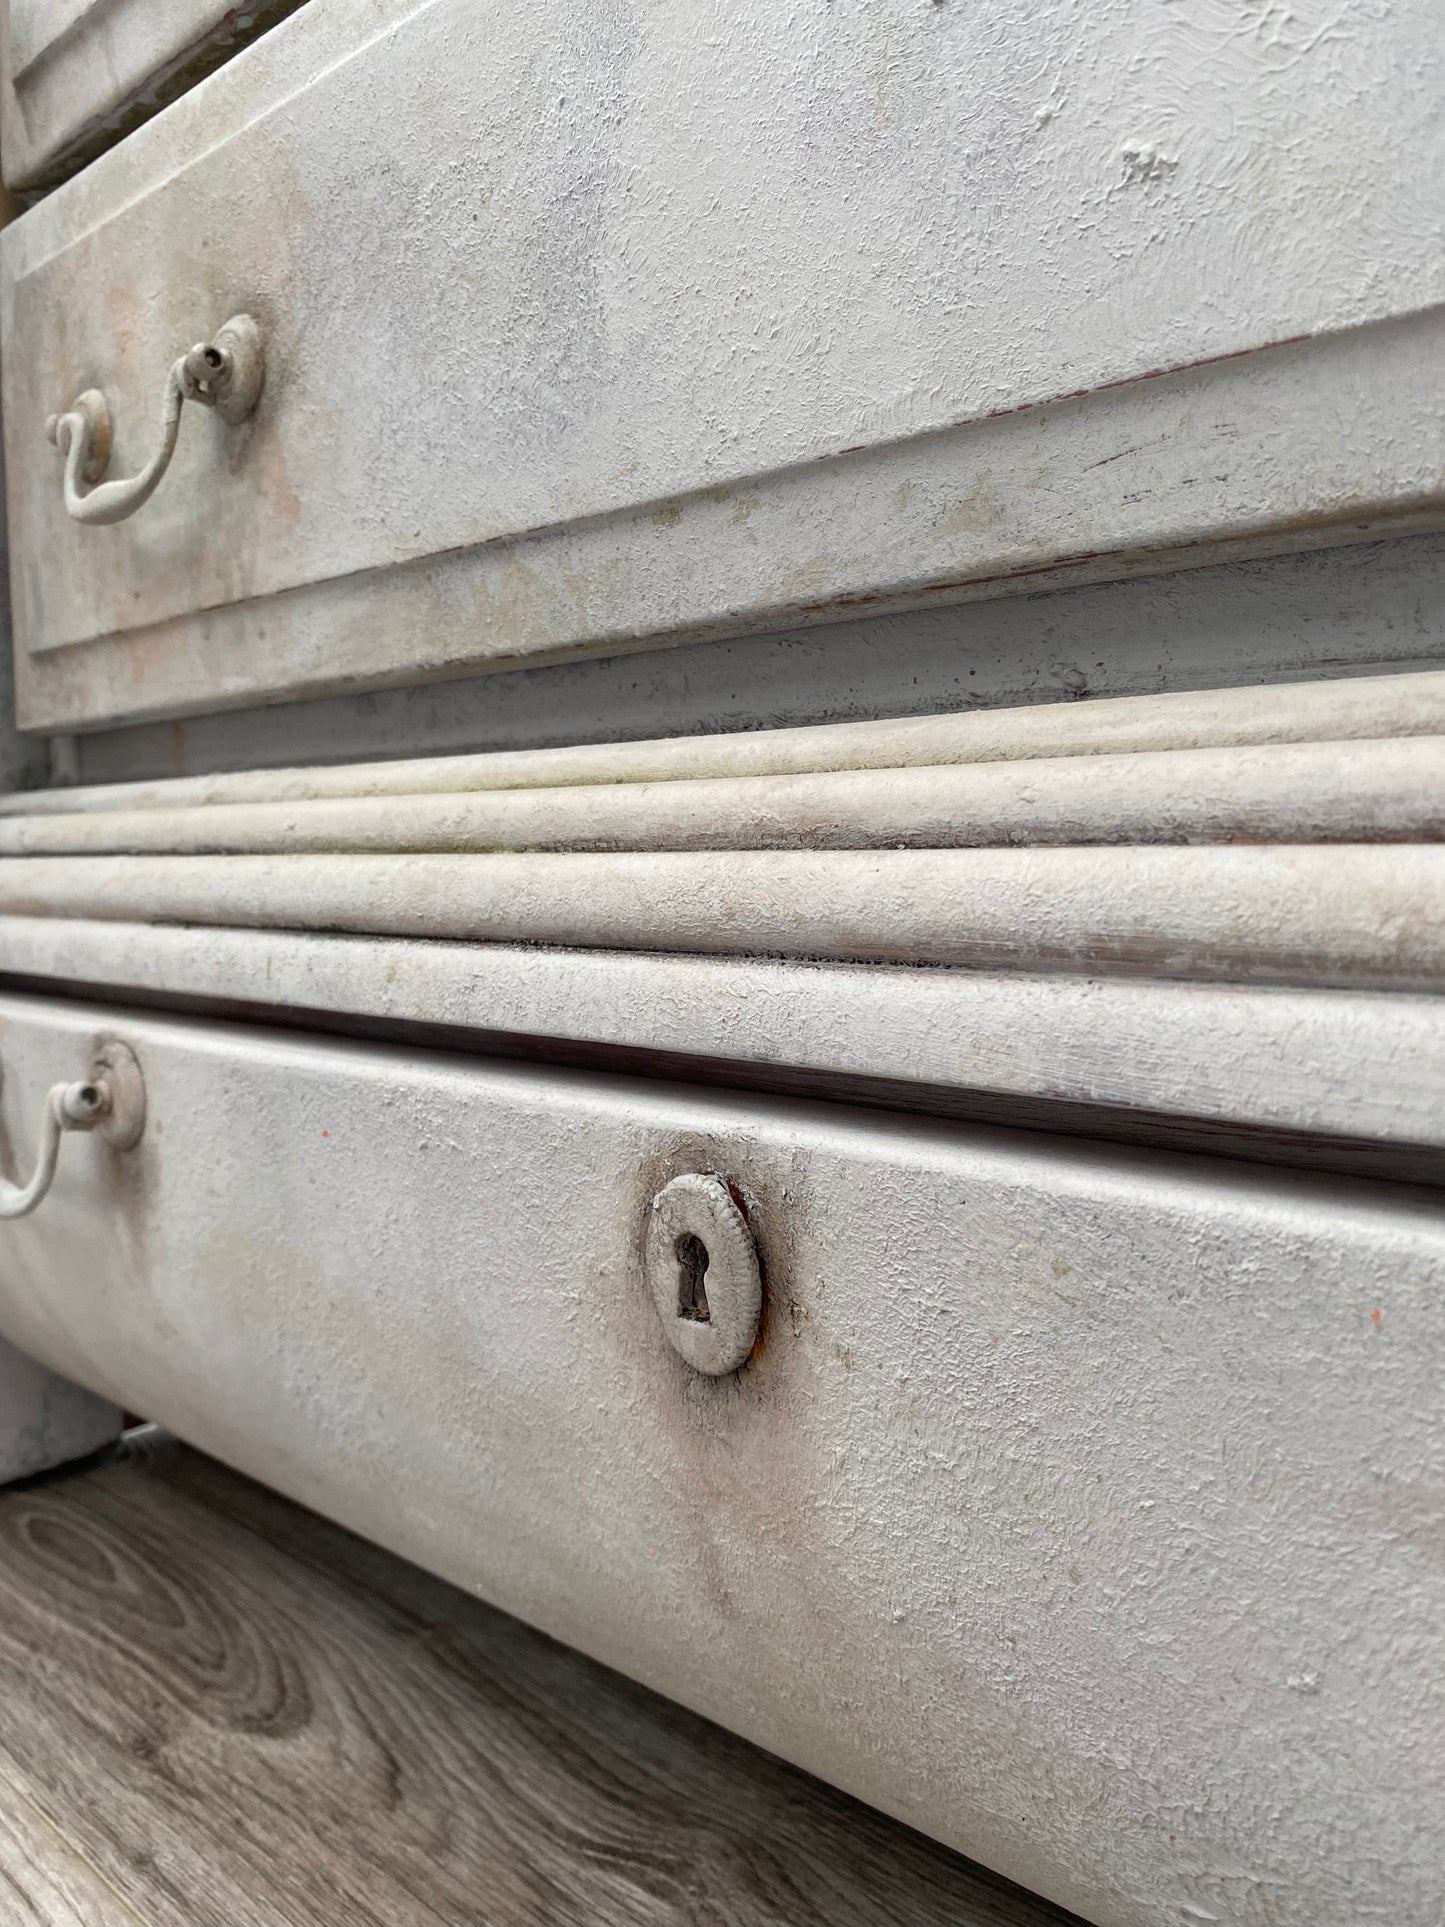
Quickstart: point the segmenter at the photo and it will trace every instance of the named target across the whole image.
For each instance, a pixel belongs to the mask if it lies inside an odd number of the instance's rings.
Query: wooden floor
[[[100,1464],[0,1492],[0,1927],[674,1927],[1058,1927],[1068,1918],[767,1756],[158,1434],[143,1435]]]

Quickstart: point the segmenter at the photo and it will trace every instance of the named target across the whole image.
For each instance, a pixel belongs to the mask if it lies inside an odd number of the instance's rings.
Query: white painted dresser
[[[311,0],[298,8],[7,3],[3,156],[26,207],[0,237],[0,312],[16,718],[0,841],[0,1474],[19,1477],[104,1444],[130,1409],[914,1823],[1103,1927],[1435,1927],[1445,1913],[1445,1212],[1445,228],[1441,18],[1432,0],[1112,0],[1090,7],[997,0]]]

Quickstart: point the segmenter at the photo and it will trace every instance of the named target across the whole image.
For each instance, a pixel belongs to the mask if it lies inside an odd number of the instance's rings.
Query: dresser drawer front
[[[49,1083],[80,1074],[98,1037],[123,1036],[144,1068],[149,1122],[135,1151],[67,1141],[55,1190],[30,1220],[0,1227],[0,1331],[54,1369],[167,1423],[184,1437],[1100,1921],[1145,1927],[1176,1917],[1284,1927],[1434,1921],[1445,1889],[1435,1824],[1441,1790],[1437,1727],[1445,1578],[1430,1552],[1444,1463],[1438,1399],[1445,1334],[1445,1222],[1429,1193],[1310,1181],[855,1112],[195,1025],[15,997],[3,1002],[4,1126],[17,1164]],[[686,1172],[723,1174],[745,1204],[765,1283],[762,1340],[739,1374],[704,1379],[675,1354],[642,1271],[652,1197]]]
[[[1430,0],[1408,0],[1356,38],[1312,0],[1266,58],[1142,0],[1076,13],[888,4],[782,11],[771,5],[496,5],[481,21],[471,0],[317,0],[7,231],[3,251],[7,450],[24,713],[33,727],[76,724],[752,628],[1168,565],[1215,544],[1285,546],[1434,523],[1441,513],[1441,259]],[[157,442],[156,402],[173,359],[243,310],[266,336],[266,378],[257,413],[239,427],[188,407],[169,476],[131,521],[99,528],[68,519],[45,420],[94,388],[112,410],[114,475],[138,470]]]
[[[6,183],[17,190],[47,185],[78,167],[121,135],[127,125],[202,76],[249,35],[266,29],[301,3],[297,0],[139,0],[0,0],[0,154]]]

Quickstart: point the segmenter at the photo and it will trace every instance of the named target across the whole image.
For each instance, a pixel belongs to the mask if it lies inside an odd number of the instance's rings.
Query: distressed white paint
[[[1433,1496],[1445,1478],[1438,1367],[1445,1340],[1445,1220],[1430,1194],[1078,1148],[1005,1134],[146,1019],[126,1023],[152,1093],[152,1128],[121,1174],[80,1163],[63,1170],[49,1217],[8,1228],[0,1250],[0,1327],[40,1358],[162,1420],[203,1447],[1110,1927],[1216,1920],[1234,1927],[1433,1927],[1445,1902],[1440,1832],[1444,1589]],[[739,1378],[706,1384],[672,1354],[640,1271],[643,1217],[662,1181],[699,1168],[723,1171],[743,1188],[762,1251],[768,1306],[763,1349]],[[43,1086],[109,1014],[18,999],[5,1002],[6,1117],[28,1116]]]
[[[1413,738],[1033,759],[1021,762],[393,797],[14,815],[0,819],[0,856],[59,854],[570,851],[921,848],[1003,845],[1440,840],[1445,834],[1445,735]]]
[[[119,1436],[123,1417],[120,1407],[48,1369],[0,1337],[0,1484],[51,1470],[103,1448]],[[52,1127],[57,1141],[62,1127],[52,1110],[50,1088],[26,1112],[27,1087],[19,1091],[10,1089],[5,1020],[0,1015],[0,1193],[9,1194],[2,1201],[13,1206],[17,1191],[35,1170],[42,1175],[47,1161],[46,1142]],[[80,1045],[68,1037],[57,1049],[52,1070],[63,1078],[86,1076],[90,1069],[90,1039]],[[14,1256],[0,1235],[0,1293]],[[8,1234],[14,1222],[7,1213],[0,1234]],[[51,1144],[49,1162],[53,1173],[55,1144]]]
[[[15,688],[12,670],[12,644],[7,546],[0,531],[0,807],[3,807],[3,793],[44,782],[46,774],[46,745],[42,742],[21,736],[15,726]],[[0,458],[0,493],[3,493],[3,458]],[[52,770],[50,780],[56,780]]]
[[[222,773],[196,778],[0,794],[0,817],[111,810],[129,812],[321,799],[746,778],[854,770],[888,771],[1049,758],[1115,756],[1258,745],[1346,743],[1445,734],[1445,670],[1391,676],[1195,691],[797,727],[428,758],[401,757],[385,762]]]
[[[519,748],[764,729],[839,721],[1287,682],[1318,677],[1357,679],[1437,667],[1445,660],[1445,537],[1416,536],[1076,588],[876,616],[804,630],[478,675],[322,700],[283,703],[71,736],[79,764],[62,779],[91,786],[202,773]]]
[[[1442,501],[1438,43],[1430,0],[1344,13],[1329,0],[1240,20],[1232,7],[1118,0],[1085,11],[916,4],[511,4],[479,15],[468,0],[318,0],[11,227],[3,247],[12,473],[27,722],[53,727],[750,628],[1097,574],[1438,522]],[[268,321],[275,380],[245,450],[225,454],[204,422],[183,435],[171,488],[123,531],[73,530],[35,468],[36,426],[84,382],[107,387],[124,437],[173,354],[243,301]]]
[[[260,22],[279,17],[287,6],[282,0],[107,0],[0,0],[0,166],[11,188],[26,188],[55,179],[146,105],[149,96],[184,85],[187,67],[203,70]]]
[[[689,1059],[729,1065],[741,1074],[794,1073],[846,1089],[850,1079],[918,1086],[921,1104],[938,1108],[950,1091],[1108,1108],[1123,1131],[1130,1112],[1323,1139],[1369,1140],[1395,1148],[1445,1145],[1445,1024],[1438,998],[1396,993],[1310,991],[1107,978],[852,966],[357,938],[284,932],[0,916],[0,959],[16,975],[104,987],[120,1002],[133,992],[468,1030],[478,1048],[515,1052],[519,1043],[618,1047],[676,1061],[682,1075]]]
[[[575,854],[79,857],[0,858],[0,914],[227,925],[732,955],[760,955],[1436,992],[1445,980],[1445,846],[1340,844],[1248,846]]]

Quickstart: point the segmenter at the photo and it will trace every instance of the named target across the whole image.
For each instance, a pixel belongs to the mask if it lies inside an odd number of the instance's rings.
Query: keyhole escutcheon
[[[746,1218],[725,1178],[715,1173],[688,1173],[671,1180],[651,1201],[645,1235],[644,1268],[660,1321],[671,1345],[696,1371],[720,1377],[743,1365],[756,1344],[762,1309],[761,1275],[756,1245]]]

